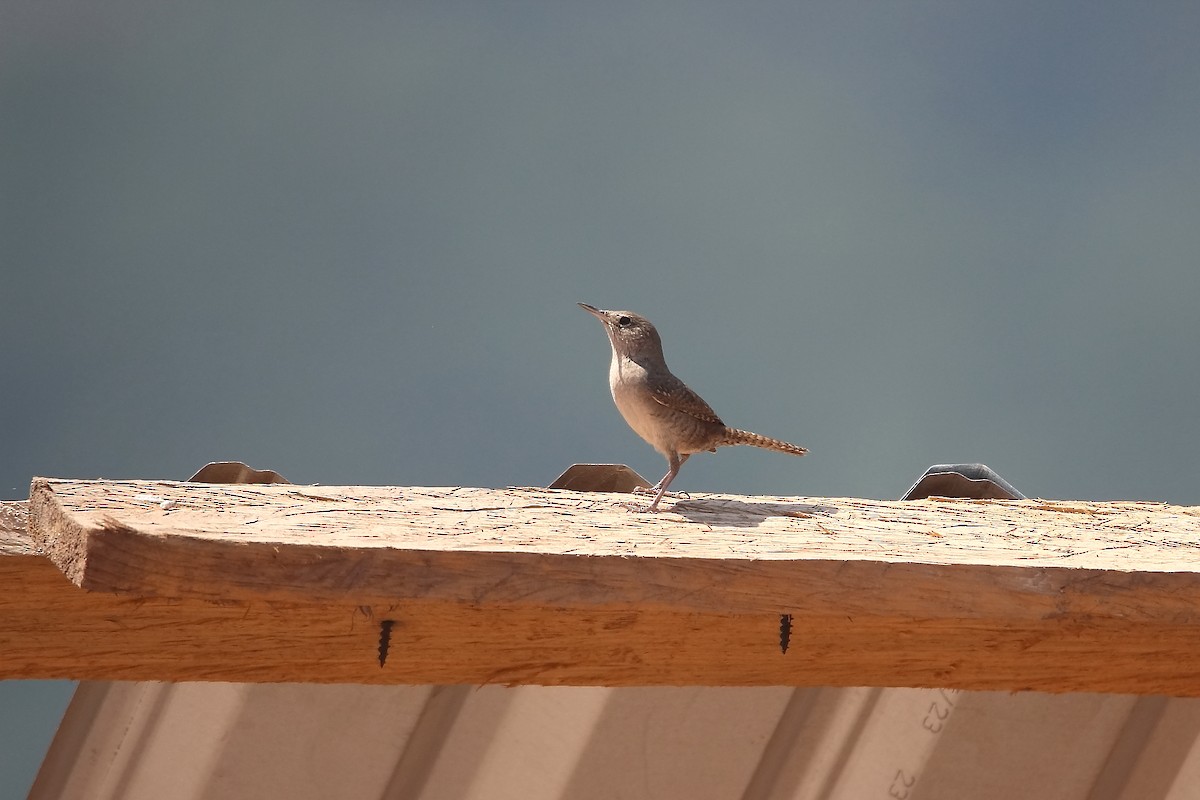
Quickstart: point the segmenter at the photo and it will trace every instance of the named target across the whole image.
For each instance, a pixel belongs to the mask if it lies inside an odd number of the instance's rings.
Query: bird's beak
[[[602,321],[605,321],[605,312],[595,307],[585,303],[578,303],[579,306]]]

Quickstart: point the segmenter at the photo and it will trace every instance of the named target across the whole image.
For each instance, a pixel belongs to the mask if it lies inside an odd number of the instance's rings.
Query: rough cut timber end
[[[29,506],[29,532],[36,550],[50,559],[71,582],[85,589],[86,551],[95,525],[86,523],[72,516],[58,501],[51,486],[52,481],[41,478],[34,478],[31,484]]]

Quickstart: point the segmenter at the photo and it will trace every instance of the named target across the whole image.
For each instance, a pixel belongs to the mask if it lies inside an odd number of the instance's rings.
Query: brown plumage
[[[632,312],[602,310],[580,302],[581,307],[598,318],[604,324],[612,349],[609,382],[614,401],[629,426],[668,460],[669,470],[654,488],[657,492],[648,510],[654,511],[682,465],[692,453],[714,450],[721,446],[746,445],[802,456],[807,452],[806,448],[750,432],[728,427],[703,399],[669,371],[666,365],[658,332],[648,320]]]
[[[798,456],[803,456],[808,452],[806,448],[783,441],[740,429],[726,428],[727,437],[721,445],[747,445],[776,451]]]

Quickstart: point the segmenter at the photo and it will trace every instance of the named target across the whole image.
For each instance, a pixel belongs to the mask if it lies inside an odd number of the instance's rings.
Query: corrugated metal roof
[[[929,800],[1038,798],[1106,800],[1187,800],[1200,796],[1200,700],[1085,694],[1063,695],[960,692],[896,689],[467,687],[110,683],[81,683],[30,797],[140,800],[230,798],[478,798],[491,800],[553,798],[796,798]]]

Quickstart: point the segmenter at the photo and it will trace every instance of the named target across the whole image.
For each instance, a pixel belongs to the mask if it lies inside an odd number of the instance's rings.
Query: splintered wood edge
[[[28,501],[0,501],[0,556],[36,555],[37,552],[29,535],[28,527],[29,507]]]

